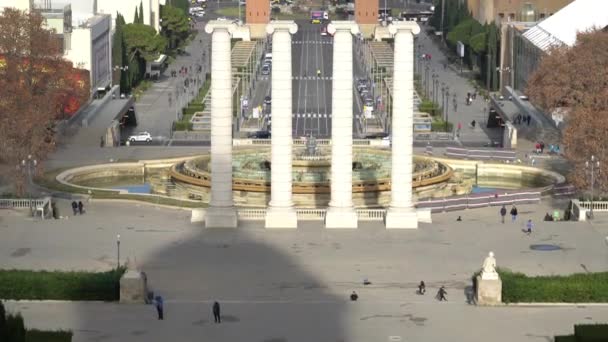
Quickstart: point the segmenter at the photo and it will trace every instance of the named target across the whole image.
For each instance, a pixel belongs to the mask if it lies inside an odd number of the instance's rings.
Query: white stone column
[[[325,220],[326,228],[357,228],[357,214],[353,207],[352,194],[352,141],[353,119],[353,39],[352,35],[359,33],[359,27],[355,22],[347,21],[334,21],[328,25],[328,32],[334,35],[333,54],[332,110],[332,152],[331,175],[331,198]]]
[[[419,26],[414,22],[397,22],[389,26],[389,31],[394,37],[394,53],[393,98],[392,127],[391,198],[390,206],[387,211],[385,222],[387,229],[404,228],[418,228],[418,220],[416,211],[413,205],[412,196],[413,138],[413,65],[414,61],[413,50],[413,35],[420,32]]]
[[[292,72],[291,35],[297,33],[297,25],[292,21],[273,21],[267,25],[267,33],[272,35],[273,54],[271,91],[273,100],[271,106],[272,118],[271,159],[271,199],[266,214],[265,224],[266,228],[297,228],[297,218],[292,199],[292,146],[293,142],[292,133]]]
[[[232,180],[232,93],[231,36],[234,29],[234,24],[220,21],[211,21],[205,26],[205,31],[212,35],[212,45],[211,60],[212,64],[211,75],[211,146],[210,150],[211,160],[211,199],[205,217],[206,228],[237,228],[237,212],[233,203]]]

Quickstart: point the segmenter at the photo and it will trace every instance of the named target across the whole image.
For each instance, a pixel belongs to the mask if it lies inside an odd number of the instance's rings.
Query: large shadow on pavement
[[[140,267],[148,275],[149,285],[156,295],[162,295],[165,301],[165,320],[158,322],[153,305],[131,305],[107,304],[103,312],[114,317],[104,317],[108,323],[99,322],[100,317],[83,316],[77,340],[96,341],[229,341],[276,342],[345,341],[350,340],[343,329],[341,318],[345,305],[356,304],[347,302],[349,293],[339,296],[329,293],[325,282],[305,268],[306,257],[298,258],[300,251],[295,242],[290,240],[298,233],[269,230],[259,227],[246,226],[235,229],[205,229],[202,224],[190,224],[179,222],[176,226],[187,226],[178,240],[144,259],[138,255]],[[214,324],[211,306],[216,300],[221,304],[222,324]]]

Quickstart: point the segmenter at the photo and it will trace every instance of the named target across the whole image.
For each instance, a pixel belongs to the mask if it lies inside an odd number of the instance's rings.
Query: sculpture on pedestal
[[[482,267],[481,274],[481,278],[484,279],[498,279],[498,274],[496,271],[496,259],[494,258],[494,254],[491,250],[487,256],[484,260]]]

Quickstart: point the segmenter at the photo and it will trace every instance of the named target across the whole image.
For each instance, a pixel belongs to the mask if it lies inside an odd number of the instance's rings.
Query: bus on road
[[[311,14],[311,23],[316,24],[320,24],[329,19],[328,14],[326,11],[312,11]]]

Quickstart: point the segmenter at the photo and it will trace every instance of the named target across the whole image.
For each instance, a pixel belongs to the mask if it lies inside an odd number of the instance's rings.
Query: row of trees
[[[465,46],[465,56],[463,62],[473,69],[478,68],[480,72],[480,79],[485,83],[487,88],[491,90],[498,90],[499,84],[499,75],[496,69],[498,65],[500,36],[497,28],[494,22],[483,25],[473,18],[464,2],[457,0],[445,0],[445,5],[443,29],[443,34],[450,49],[454,50],[458,41],[462,42]],[[441,17],[443,1],[437,0],[435,13],[430,20],[431,25],[438,31],[441,29]]]
[[[6,7],[0,15],[0,98],[0,163],[6,166],[3,176],[14,179],[18,189],[23,189],[18,185],[23,184],[23,173],[14,166],[29,155],[38,160],[43,160],[55,147],[55,123],[66,114],[66,107],[70,99],[83,103],[89,98],[89,83],[88,74],[80,78],[81,72],[73,68],[71,63],[63,59],[63,49],[60,41],[53,32],[44,28],[42,16],[37,11],[25,12]]]
[[[600,160],[599,174],[595,174],[599,187],[604,191],[608,191],[608,30],[595,30],[579,34],[576,43],[573,47],[562,46],[552,48],[542,60],[539,67],[528,81],[527,93],[532,101],[549,113],[559,110],[566,113],[566,123],[563,133],[563,145],[565,145],[565,155],[573,167],[569,180],[580,189],[588,189],[590,178],[585,163],[593,155]]]
[[[115,31],[113,39],[113,65],[118,67],[114,75],[114,83],[120,83],[121,92],[128,93],[145,77],[146,69],[146,63],[155,60],[163,53],[171,55],[175,48],[181,45],[187,39],[190,29],[190,24],[187,16],[183,10],[169,5],[161,6],[161,34],[157,33],[153,27],[143,24],[143,9],[140,3],[140,9],[135,11],[134,23],[126,24],[125,19],[121,14],[117,14],[115,25]]]

